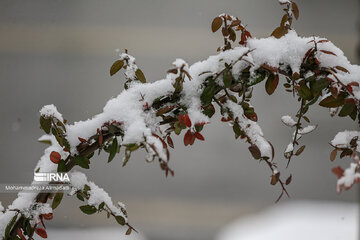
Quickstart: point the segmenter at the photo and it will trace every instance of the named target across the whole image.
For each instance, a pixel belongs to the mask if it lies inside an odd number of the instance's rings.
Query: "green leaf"
[[[77,195],[76,195],[79,200],[84,201],[84,198],[81,193],[77,193]]]
[[[114,62],[110,69],[110,76],[114,75],[116,73],[123,67],[124,63],[124,61],[122,60],[118,60]]]
[[[136,76],[139,81],[143,83],[146,83],[146,79],[142,71],[138,68],[135,73]]]
[[[129,160],[131,156],[131,151],[127,150],[126,149],[125,154],[123,162],[123,166],[122,164],[123,168],[127,163]]]
[[[223,74],[223,81],[224,85],[226,88],[231,86],[233,77],[231,72],[229,70],[225,70]]]
[[[355,121],[356,119],[357,114],[357,110],[356,107],[350,115],[349,115],[351,119]]]
[[[239,138],[237,137],[241,136],[242,132],[237,122],[235,122],[233,126],[233,130],[235,134],[235,138]]]
[[[279,77],[278,75],[270,74],[270,75],[267,80],[265,84],[265,87],[266,91],[269,95],[273,94],[277,86],[279,81]]]
[[[350,115],[354,110],[355,108],[356,110],[356,106],[353,104],[345,103],[342,108],[338,115],[338,116],[343,117]]]
[[[89,169],[89,160],[87,158],[79,156],[76,156],[74,159],[76,164],[83,168],[88,169]]]
[[[320,106],[328,108],[333,108],[338,107],[344,104],[344,97],[343,95],[339,95],[337,98],[333,98],[335,97],[331,95],[323,99],[319,104]]]
[[[319,93],[324,89],[330,85],[330,82],[325,78],[321,78],[323,79],[320,79],[314,82],[314,83],[311,88],[313,92]]]
[[[5,238],[3,239],[8,239],[10,233],[12,228],[15,223],[17,219],[18,214],[15,214],[13,218],[11,220],[6,227],[5,232]]]
[[[105,202],[102,202],[99,206],[98,208],[99,210],[104,208],[105,204]]]
[[[314,97],[313,96],[310,89],[304,84],[303,84],[298,91],[299,96],[304,99],[306,100],[310,100]]]
[[[262,72],[258,73],[255,77],[255,79],[251,78],[253,80],[249,82],[248,80],[247,82],[247,87],[249,87],[257,84],[263,81],[266,77],[266,73],[265,72]]]
[[[50,133],[51,125],[51,118],[46,118],[42,116],[40,118],[40,124],[41,128],[45,131],[45,133],[49,134]]]
[[[206,106],[205,106],[203,111],[202,113],[210,118],[215,114],[215,109],[213,105],[214,104],[210,104]]]
[[[118,223],[123,226],[124,224],[125,226],[125,219],[121,216],[115,216],[115,218]]]
[[[61,192],[57,192],[54,197],[52,204],[52,209],[54,209],[60,204],[63,197],[63,193]]]
[[[89,215],[96,213],[97,210],[95,206],[88,205],[84,205],[79,207],[82,212]]]
[[[230,100],[236,103],[237,103],[237,99],[234,95],[230,95],[229,98]]]
[[[209,85],[205,87],[205,88],[202,93],[200,97],[201,100],[204,105],[209,105],[212,101],[213,95],[214,97],[216,87],[214,82],[209,82]]]
[[[66,172],[66,165],[64,160],[60,160],[58,164],[57,171],[58,172]]]
[[[117,138],[115,136],[112,142],[112,144],[110,148],[110,154],[109,152],[108,162],[111,162],[114,158],[117,152],[118,144]]]

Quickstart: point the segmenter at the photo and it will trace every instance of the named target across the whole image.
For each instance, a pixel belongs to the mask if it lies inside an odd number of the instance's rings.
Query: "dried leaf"
[[[331,152],[330,156],[330,160],[333,161],[334,161],[337,155],[337,149],[335,149]]]
[[[221,26],[223,22],[222,18],[220,17],[215,17],[213,20],[211,28],[212,28],[212,32],[216,32]]]
[[[298,20],[299,16],[299,10],[297,5],[294,1],[290,2],[292,3],[292,11],[296,20]]]

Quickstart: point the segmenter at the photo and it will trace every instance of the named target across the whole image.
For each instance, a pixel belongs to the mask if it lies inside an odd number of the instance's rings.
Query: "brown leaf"
[[[279,180],[280,174],[280,172],[277,173],[272,175],[271,180],[271,185],[275,185]]]
[[[296,152],[295,155],[297,156],[301,154],[304,150],[305,149],[305,145],[301,146]]]
[[[290,173],[290,175],[286,180],[285,184],[288,185],[291,183],[292,179],[292,175]]]
[[[339,66],[335,66],[335,68],[339,70],[344,72],[349,73],[349,72],[346,68]]]
[[[272,33],[271,36],[273,36],[278,39],[285,35],[288,31],[284,26],[279,26],[281,27],[277,27]]]
[[[280,26],[283,27],[285,26],[285,24],[288,20],[288,15],[286,14],[284,14],[281,21]]]
[[[221,26],[223,22],[222,18],[220,17],[215,17],[212,22],[212,26],[211,27],[213,32],[216,32]]]
[[[275,90],[277,87],[279,80],[279,76],[276,74],[277,75],[271,74],[268,78],[265,84],[265,87],[266,91],[269,95],[273,94]]]
[[[337,149],[335,149],[331,152],[330,156],[330,160],[333,161],[334,161],[337,155]]]
[[[324,50],[320,50],[320,52],[322,52],[326,54],[337,56],[336,54],[330,51]]]
[[[255,159],[260,159],[261,157],[261,152],[257,146],[253,144],[248,148],[250,152]]]
[[[292,1],[292,11],[296,20],[298,20],[299,16],[299,11],[298,7],[296,3]]]

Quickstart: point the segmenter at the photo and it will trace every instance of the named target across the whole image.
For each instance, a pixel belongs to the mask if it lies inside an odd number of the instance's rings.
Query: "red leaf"
[[[344,103],[352,104],[356,105],[356,101],[354,99],[348,98],[344,100]]]
[[[344,170],[339,166],[337,167],[332,168],[332,172],[339,178],[341,178],[344,174]]]
[[[255,112],[252,114],[245,114],[247,113],[243,114],[249,119],[255,122],[259,121],[258,120],[257,114]]]
[[[18,228],[17,230],[17,234],[22,240],[26,240],[26,239],[22,232],[21,228]]]
[[[349,85],[347,85],[346,88],[352,95],[353,91],[353,90],[351,86]]]
[[[316,58],[314,58],[315,61],[317,65],[320,65],[320,63],[318,59]]]
[[[49,213],[47,214],[43,214],[41,215],[45,218],[43,219],[49,220],[53,219],[53,213]]]
[[[244,31],[247,38],[252,38],[252,36],[249,31],[246,30]]]
[[[184,114],[184,120],[185,124],[187,127],[191,127],[192,124],[190,119],[187,113],[185,116]]]
[[[83,139],[85,138],[78,137],[78,140],[82,143],[87,143],[87,140]]]
[[[191,127],[192,123],[191,125],[191,121],[188,115],[186,114],[184,115],[178,115],[178,119],[181,125],[189,127]]]
[[[330,42],[328,41],[330,40],[322,39],[324,40],[319,40],[318,43]]]
[[[103,143],[103,136],[102,132],[101,132],[98,139],[99,145],[101,147]]]
[[[322,52],[326,54],[337,56],[336,54],[330,51],[324,50],[320,50],[320,52]]]
[[[59,163],[61,159],[61,155],[57,152],[56,151],[52,151],[50,155],[50,159],[53,163],[57,164]]]
[[[195,132],[194,135],[196,138],[202,141],[204,141],[205,140],[202,134],[198,132]]]
[[[47,233],[45,229],[39,227],[35,229],[35,231],[39,236],[43,238],[47,238]]]
[[[168,145],[172,148],[174,148],[174,146],[172,138],[169,136],[167,136],[167,141]]]
[[[303,60],[303,64],[305,61],[313,50],[313,48],[310,48],[305,54]]]
[[[332,78],[328,77],[325,78],[330,82],[335,82]]]
[[[185,146],[190,145],[192,145],[194,143],[195,137],[193,133],[189,130],[188,130],[184,136],[184,144]]]
[[[227,122],[231,120],[231,117],[230,116],[226,118],[224,117],[222,117],[221,120],[223,122]]]
[[[195,126],[202,126],[209,123],[210,122],[199,122],[201,123],[196,123]]]

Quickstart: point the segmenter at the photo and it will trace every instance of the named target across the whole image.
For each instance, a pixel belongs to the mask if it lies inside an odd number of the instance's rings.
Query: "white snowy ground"
[[[359,228],[359,208],[357,204],[322,202],[313,202],[301,201],[299,202],[286,203],[277,205],[265,211],[239,219],[223,229],[218,236],[216,240],[305,240],[357,240]]]
[[[53,229],[47,229],[48,239],[55,240],[73,239],[86,240],[114,239],[129,240],[146,240],[143,234],[134,232],[126,237],[125,233],[127,229],[115,228],[97,228],[81,229],[77,229],[65,228],[57,229],[51,228]],[[35,236],[35,239],[42,239],[41,237]]]

